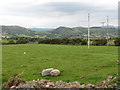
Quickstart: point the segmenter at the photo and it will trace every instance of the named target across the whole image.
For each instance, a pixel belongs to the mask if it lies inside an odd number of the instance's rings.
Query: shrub
[[[9,39],[8,44],[15,44],[15,41],[14,40],[10,40]]]
[[[106,43],[110,46],[115,46],[114,40],[110,40]]]
[[[26,40],[19,40],[15,42],[18,44],[27,44],[29,42]]]
[[[9,81],[5,83],[2,85],[6,88],[11,88],[13,86],[17,86],[21,84],[24,84],[26,82],[24,80],[19,77],[12,77],[8,80]]]
[[[107,44],[107,40],[105,39],[95,39],[94,41],[93,39],[92,45],[106,45]]]
[[[114,42],[115,46],[120,46],[120,38],[116,38]]]
[[[87,40],[82,40],[81,43],[81,45],[87,45]]]

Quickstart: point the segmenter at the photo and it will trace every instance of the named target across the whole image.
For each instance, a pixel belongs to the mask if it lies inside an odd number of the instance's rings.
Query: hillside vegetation
[[[36,32],[29,29],[23,28],[25,27],[15,26],[2,26],[2,34],[6,36],[26,36],[24,37],[30,36],[34,36]]]
[[[87,28],[79,27],[70,28],[68,27],[59,27],[50,31],[33,31],[29,29],[23,28],[25,27],[15,26],[2,26],[2,29],[3,35],[8,36],[22,36],[29,37],[27,36],[33,37],[48,38],[86,38],[87,36]],[[99,38],[108,36],[107,35],[108,32],[109,37],[117,37],[118,35],[118,30],[114,28],[107,28],[109,29],[104,28],[92,27],[91,29],[90,27],[90,32],[91,38],[97,37]]]

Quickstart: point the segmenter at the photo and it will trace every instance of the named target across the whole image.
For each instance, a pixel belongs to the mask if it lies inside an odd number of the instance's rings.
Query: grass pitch
[[[90,83],[95,84],[95,83],[103,80],[108,76],[113,75],[111,76],[116,76],[118,72],[118,67],[116,62],[118,58],[118,47],[112,46],[91,46],[88,50],[87,46],[64,45],[55,45],[35,44],[27,44],[25,45],[3,45],[3,53],[2,51],[3,56],[3,60],[2,62],[3,66],[2,71],[3,69],[2,77],[3,75],[3,82],[6,82],[9,78],[18,74],[24,71],[24,72],[21,77],[26,80],[29,81],[35,79],[33,80],[40,79],[44,79],[56,81],[62,80],[68,82],[70,82],[77,81],[81,83]],[[61,72],[60,76],[56,77],[46,76],[47,77],[42,77],[40,74],[41,71],[47,68],[55,68],[60,70]],[[26,54],[23,53],[26,52]]]

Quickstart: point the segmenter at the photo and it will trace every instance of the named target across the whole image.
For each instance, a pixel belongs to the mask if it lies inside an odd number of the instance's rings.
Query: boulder
[[[48,68],[50,69],[44,69],[42,72],[42,76],[47,76],[51,75],[50,72],[55,69],[51,68]]]
[[[46,88],[49,88],[49,85],[46,85]]]
[[[13,88],[17,88],[14,86],[10,87]]]
[[[117,60],[117,64],[120,64],[120,60]]]
[[[60,73],[61,72],[57,69],[55,69],[51,71],[50,74],[52,76],[58,76]]]
[[[52,82],[48,82],[47,85],[52,86],[54,86],[54,83]]]

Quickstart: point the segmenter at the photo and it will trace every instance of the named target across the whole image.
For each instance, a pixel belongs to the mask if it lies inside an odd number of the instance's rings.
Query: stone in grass
[[[117,60],[117,64],[120,64],[120,60]]]
[[[42,76],[47,76],[51,75],[50,72],[55,69],[51,68],[48,68],[50,69],[44,69],[42,72]]]
[[[17,88],[14,86],[10,87],[13,88]]]
[[[60,73],[61,72],[57,69],[55,69],[51,71],[50,74],[52,76],[58,76]]]
[[[47,85],[51,86],[55,86],[54,82],[47,82]]]

